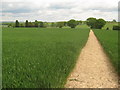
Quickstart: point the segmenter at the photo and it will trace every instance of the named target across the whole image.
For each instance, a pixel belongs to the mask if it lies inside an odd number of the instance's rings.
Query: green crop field
[[[113,30],[113,26],[115,25],[119,25],[118,24],[117,22],[112,23],[114,22],[109,23],[111,22],[108,23],[108,21],[105,26],[104,25],[103,30],[107,30],[106,29],[108,26],[109,30]]]
[[[116,69],[119,73],[120,75],[120,56],[119,58],[118,53],[119,52],[120,52],[119,50],[118,52],[118,45],[119,46],[120,46],[118,42],[118,31],[113,31],[109,30],[111,31],[107,31],[103,30],[105,31],[101,30],[94,30],[95,34],[99,40],[106,52],[109,56],[111,60],[111,61],[116,68]]]
[[[75,64],[80,51],[85,44],[88,38],[89,30],[90,29],[83,30],[78,28],[74,29],[66,28],[61,29],[57,28],[3,28],[3,36],[2,40],[3,45],[2,60],[3,65],[2,70],[3,72],[2,79],[3,88],[49,88],[64,87],[67,77],[73,68]]]

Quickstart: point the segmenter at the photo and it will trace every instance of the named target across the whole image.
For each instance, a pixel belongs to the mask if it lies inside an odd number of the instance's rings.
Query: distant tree
[[[67,22],[65,20],[64,22],[64,26],[67,26]]]
[[[82,21],[82,24],[87,24],[87,21]]]
[[[19,22],[20,21],[16,20],[15,25],[15,27],[19,27]]]
[[[28,20],[26,20],[25,25],[25,27],[29,27],[29,23]]]
[[[86,22],[86,23],[91,29],[95,28],[93,29],[101,29],[106,23],[107,22],[103,19],[90,18],[88,18]]]
[[[12,27],[12,24],[8,24],[8,27]]]
[[[39,23],[39,27],[44,27],[44,24],[41,20]]]
[[[35,27],[38,27],[38,22],[39,21],[35,20]]]
[[[56,27],[56,25],[53,21],[51,24],[51,27]]]
[[[68,21],[67,24],[69,27],[74,28],[78,25],[77,24],[76,20],[72,19]]]
[[[21,22],[20,27],[24,27],[23,22],[22,24]]]
[[[112,22],[117,22],[114,18]]]
[[[57,27],[62,28],[64,26],[64,22],[57,22]]]
[[[95,28],[97,20],[95,19],[97,18],[88,18],[86,22],[86,23],[91,29],[94,28]]]
[[[96,25],[95,23],[95,28],[99,29],[103,29],[101,28],[105,26],[104,25],[106,24],[106,21],[103,19],[98,19]]]
[[[113,28],[113,30],[120,30],[120,26],[116,25],[114,25]]]
[[[44,28],[49,27],[49,23],[47,22],[43,22],[43,24]]]
[[[77,25],[81,25],[82,23],[82,21],[76,21],[77,23]]]
[[[34,24],[31,22],[29,22],[28,25],[28,27],[34,27]]]

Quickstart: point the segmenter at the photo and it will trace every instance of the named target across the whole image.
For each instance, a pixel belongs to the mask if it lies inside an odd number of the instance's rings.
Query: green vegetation
[[[25,27],[29,27],[28,20],[26,20],[25,25]]]
[[[105,26],[104,25],[106,24],[106,21],[103,19],[90,18],[88,18],[86,22],[87,25],[92,29],[103,29],[101,28]]]
[[[69,74],[73,68],[76,62],[76,60],[80,52],[80,51],[87,41],[89,30],[85,28],[83,30],[78,28],[74,29],[75,30],[68,28],[21,28],[3,28],[3,58],[3,68],[2,66],[3,74],[3,88],[36,88],[50,88],[63,87],[66,81],[66,79]]]
[[[120,53],[120,49],[118,52],[118,47],[119,45],[120,47],[120,43],[118,43],[118,31],[113,31],[109,30],[111,31],[99,30],[94,30],[95,34],[101,43],[106,52],[109,56],[111,58],[111,62],[112,62],[116,69],[119,73],[120,76],[120,56],[119,58],[118,53],[119,51]]]
[[[54,27],[59,27],[60,28],[68,26],[72,28],[74,28],[78,25],[81,25],[83,21],[77,21],[72,19],[68,21],[51,22],[45,22],[34,20],[36,21],[32,22],[30,20],[30,23],[27,19],[25,22],[19,22],[17,19],[15,23],[12,22],[11,24],[10,22],[2,24],[3,25],[7,25],[9,27],[37,27],[35,28],[39,27],[43,28],[50,27],[51,25],[52,29]]]
[[[16,20],[15,25],[15,27],[19,27],[19,22],[20,21]]]
[[[67,24],[69,27],[74,28],[78,25],[77,21],[73,19],[72,19],[68,21]]]
[[[57,22],[57,25],[56,26],[60,28],[64,27],[65,23],[64,25],[64,22]]]
[[[118,24],[117,22],[107,22],[106,25],[101,29],[106,30],[106,28],[109,28],[109,30],[113,30],[113,26],[115,25],[119,25]]]
[[[38,27],[38,22],[39,21],[35,20],[35,27]]]
[[[120,30],[120,26],[116,25],[117,26],[113,26],[113,30]]]

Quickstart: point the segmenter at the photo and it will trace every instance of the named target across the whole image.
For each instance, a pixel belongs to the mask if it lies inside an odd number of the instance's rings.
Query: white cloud
[[[117,15],[118,0],[99,0],[4,0],[4,3],[2,0],[2,9],[3,13],[2,20],[5,21],[9,21],[19,19],[17,20],[22,20],[22,21],[27,19],[32,21],[34,20],[51,21],[69,20],[70,19],[85,20],[89,17],[103,18],[107,20],[111,20],[116,19],[117,21],[118,13]]]

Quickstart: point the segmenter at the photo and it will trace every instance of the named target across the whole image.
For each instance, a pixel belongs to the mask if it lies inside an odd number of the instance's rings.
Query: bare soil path
[[[106,54],[105,54],[103,49],[93,32],[94,31],[90,30],[89,37],[87,42],[85,46],[82,50],[76,64],[75,68],[74,68],[72,73],[70,75],[67,80],[67,82],[65,86],[67,88],[118,88],[118,77],[112,65],[111,64],[109,59]]]

